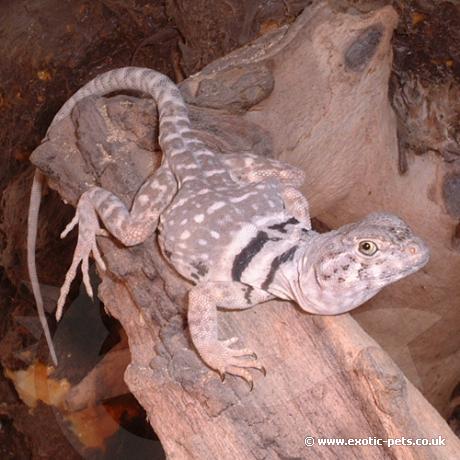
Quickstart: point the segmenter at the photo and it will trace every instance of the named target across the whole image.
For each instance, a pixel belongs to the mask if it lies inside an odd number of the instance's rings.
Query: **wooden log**
[[[186,329],[185,314],[188,284],[162,259],[154,237],[133,249],[124,248],[110,238],[97,239],[108,267],[98,291],[108,311],[121,322],[129,341],[131,360],[125,374],[126,383],[144,408],[170,459],[299,458],[456,458],[460,444],[445,422],[381,349],[349,315],[322,317],[305,314],[289,302],[269,302],[247,311],[220,313],[220,336],[239,336],[246,346],[256,351],[269,372],[266,377],[255,375],[255,388],[251,393],[245,382],[229,376],[225,383],[202,363],[192,346]],[[290,28],[283,28],[205,68],[200,74],[183,82],[182,89],[191,107],[197,134],[221,152],[252,150],[291,159],[311,171],[306,188],[317,214],[328,218],[339,200],[347,200],[361,178],[365,179],[357,188],[366,191],[366,181],[381,182],[376,160],[386,165],[396,138],[386,91],[391,62],[390,39],[397,17],[390,7],[365,16],[337,13],[325,3],[317,3],[305,11]],[[116,193],[128,206],[141,183],[158,163],[159,154],[155,152],[155,109],[150,101],[121,96],[83,100],[69,118],[62,121],[33,155],[33,162],[48,174],[50,184],[69,202],[75,205],[81,192],[95,182]],[[319,446],[317,438],[402,438],[445,438],[446,446],[394,446],[382,445]],[[308,448],[303,440],[308,436],[315,437],[316,444]],[[358,212],[356,206],[345,212],[345,219]],[[361,212],[371,206],[364,203]]]
[[[229,89],[238,94],[236,71],[244,81],[246,69],[269,69],[274,82],[273,90],[268,97],[245,112],[242,117],[261,126],[268,131],[275,156],[302,167],[308,178],[303,190],[310,203],[312,214],[332,228],[357,220],[370,212],[385,211],[401,215],[431,247],[431,260],[423,270],[387,289],[351,315],[375,338],[438,410],[446,414],[450,394],[458,383],[460,356],[459,325],[460,271],[460,254],[458,250],[460,186],[458,162],[446,162],[434,150],[456,149],[451,139],[442,137],[455,132],[454,114],[459,87],[450,82],[426,88],[418,81],[409,81],[394,94],[393,101],[400,116],[406,115],[407,128],[421,143],[432,149],[422,156],[411,155],[406,159],[408,171],[401,175],[396,122],[388,93],[392,58],[391,37],[398,18],[390,6],[365,15],[334,14],[324,6],[309,8],[290,28],[283,28],[213,63],[183,84],[190,103],[205,105],[201,100],[224,101],[221,106],[230,109],[237,104],[228,102]],[[241,100],[250,92],[245,90]],[[261,83],[253,88],[265,87]]]
[[[83,380],[71,388],[65,399],[65,404],[66,410],[73,411],[78,411],[90,407],[107,399],[129,393],[129,391],[124,381],[121,377],[123,373],[130,361],[130,354],[128,348],[112,350],[106,354],[98,364],[87,374]]]

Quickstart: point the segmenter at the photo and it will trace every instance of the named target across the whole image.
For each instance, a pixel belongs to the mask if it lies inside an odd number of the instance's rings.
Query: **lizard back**
[[[300,240],[305,240],[308,232],[301,223],[294,218],[286,211],[280,192],[280,183],[273,178],[259,183],[243,184],[236,182],[226,184],[212,185],[203,177],[183,185],[170,205],[161,215],[159,229],[159,243],[164,255],[183,276],[195,282],[211,279],[215,281],[241,281],[260,288],[268,276],[273,259],[290,250],[294,254],[292,248],[299,245]],[[206,177],[206,171],[201,172]]]

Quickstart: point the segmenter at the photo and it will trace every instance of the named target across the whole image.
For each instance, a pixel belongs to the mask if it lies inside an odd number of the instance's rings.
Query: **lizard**
[[[174,269],[192,284],[188,296],[187,320],[192,343],[204,362],[224,379],[226,374],[237,375],[253,385],[250,369],[265,370],[251,349],[231,347],[238,341],[237,336],[222,340],[218,338],[217,309],[243,310],[275,298],[296,302],[305,312],[322,315],[336,315],[350,311],[377,294],[383,287],[417,271],[429,261],[429,248],[402,219],[393,214],[381,212],[369,214],[361,220],[324,233],[312,231],[307,200],[299,190],[304,180],[304,172],[284,162],[249,154],[218,154],[199,140],[194,132],[180,91],[168,77],[151,69],[124,67],[99,75],[77,91],[62,107],[52,121],[51,126],[66,117],[80,100],[91,95],[103,95],[122,90],[137,90],[150,95],[156,104],[159,117],[159,144],[163,154],[161,165],[138,190],[130,211],[112,192],[93,185],[79,197],[75,216],[62,233],[63,238],[78,224],[78,239],[71,266],[67,272],[57,305],[56,318],[60,319],[69,288],[80,263],[86,291],[93,296],[88,273],[89,258],[91,253],[102,271],[106,266],[97,246],[97,235],[112,236],[127,247],[142,243],[156,231],[161,253]],[[43,327],[47,329],[35,266],[34,250],[41,185],[44,179],[42,173],[37,170],[32,187],[28,226],[28,256],[30,276]],[[56,357],[48,329],[46,335],[54,362]]]

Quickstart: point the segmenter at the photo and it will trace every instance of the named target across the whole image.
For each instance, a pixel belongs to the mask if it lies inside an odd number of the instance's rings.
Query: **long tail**
[[[190,149],[184,149],[183,140],[188,138],[185,134],[191,130],[191,126],[186,105],[178,88],[167,76],[151,69],[135,67],[125,67],[112,70],[97,76],[77,91],[62,107],[53,119],[50,127],[70,114],[77,103],[88,96],[100,96],[122,90],[131,90],[140,91],[150,95],[156,103],[159,115],[159,141],[163,154],[172,170],[176,175],[181,176],[180,171],[176,170],[177,164],[183,166],[187,163],[194,162],[193,156],[188,154]],[[194,149],[198,148],[196,140],[188,142],[194,144]]]
[[[48,130],[55,124],[70,114],[77,103],[88,96],[100,96],[121,90],[136,90],[149,94],[156,102],[159,114],[159,140],[160,146],[169,166],[176,176],[180,177],[179,165],[183,166],[188,163],[195,162],[194,157],[189,154],[190,150],[195,150],[202,148],[197,140],[182,141],[187,139],[186,133],[191,129],[187,109],[179,90],[167,76],[150,69],[134,67],[126,67],[109,71],[96,77],[81,88],[64,104],[54,118]],[[44,178],[40,172],[36,171],[31,193],[28,222],[28,238],[27,245],[29,274],[40,320],[44,331],[53,362],[56,366],[57,358],[44,312],[43,303],[36,272],[35,249],[38,221],[38,216],[41,198],[42,185]]]
[[[42,297],[37,276],[35,255],[36,247],[36,242],[38,227],[38,218],[44,177],[40,171],[36,170],[34,176],[29,207],[28,220],[27,247],[27,259],[29,275],[40,321],[42,326],[53,363],[57,367],[57,358],[45,314]]]

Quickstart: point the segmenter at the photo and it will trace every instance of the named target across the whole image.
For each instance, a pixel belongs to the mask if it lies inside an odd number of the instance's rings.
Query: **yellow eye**
[[[378,251],[378,247],[377,246],[374,242],[370,241],[361,241],[359,244],[359,248],[358,248],[361,253],[367,256],[372,256]]]

